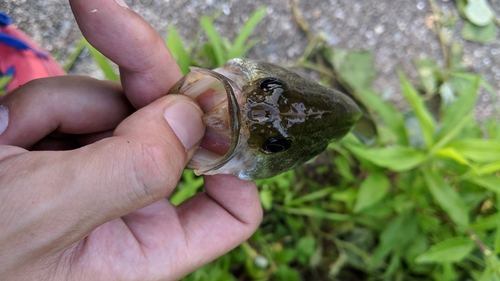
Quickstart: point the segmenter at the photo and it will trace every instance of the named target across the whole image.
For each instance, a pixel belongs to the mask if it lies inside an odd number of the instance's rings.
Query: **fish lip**
[[[216,170],[222,167],[236,155],[236,150],[239,140],[241,125],[240,109],[234,89],[238,89],[236,83],[227,77],[220,73],[215,71],[196,67],[190,67],[191,70],[213,77],[221,82],[226,92],[228,107],[229,119],[231,134],[231,144],[227,152],[221,157],[216,160],[213,164],[202,167],[196,170],[196,174],[205,174],[211,171]]]

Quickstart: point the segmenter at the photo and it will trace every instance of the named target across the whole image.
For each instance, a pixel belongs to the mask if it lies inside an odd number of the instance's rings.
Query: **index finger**
[[[83,34],[92,45],[112,61],[119,65],[122,83],[126,95],[134,107],[140,108],[166,94],[172,85],[182,77],[182,72],[158,32],[141,17],[125,5],[124,1],[104,0],[69,0],[70,4],[78,24]]]

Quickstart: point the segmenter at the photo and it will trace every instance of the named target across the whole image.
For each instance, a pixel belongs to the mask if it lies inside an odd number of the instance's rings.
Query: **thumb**
[[[99,213],[109,213],[111,217],[104,217],[104,220],[123,215],[148,205],[170,194],[177,184],[187,163],[194,153],[205,132],[205,127],[201,118],[203,113],[196,103],[188,97],[183,95],[168,95],[139,110],[121,123],[116,129],[112,138],[89,148],[90,154],[94,156],[95,166],[89,170],[89,174],[99,174],[103,176],[95,180],[104,188],[99,190],[105,197],[117,202],[110,206],[95,209]],[[102,180],[107,178],[101,171],[115,175],[108,182]],[[104,163],[106,170],[102,170],[100,163]]]
[[[113,136],[75,150],[67,151],[45,151],[23,152],[5,159],[0,164],[0,197],[5,204],[0,209],[6,217],[12,217],[13,225],[6,225],[10,230],[0,235],[15,238],[17,233],[30,233],[29,239],[44,241],[44,249],[58,249],[77,241],[105,222],[132,212],[166,196],[174,189],[186,164],[194,152],[205,131],[201,118],[202,113],[198,106],[187,96],[177,95],[168,95],[137,111],[126,119],[117,127]],[[15,147],[4,146],[5,152]]]

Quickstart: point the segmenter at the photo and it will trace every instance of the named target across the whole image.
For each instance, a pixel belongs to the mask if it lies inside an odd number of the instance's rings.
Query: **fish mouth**
[[[207,174],[222,167],[232,158],[235,153],[239,139],[241,123],[240,116],[240,111],[236,92],[240,91],[238,84],[215,70],[209,70],[195,67],[191,67],[191,72],[182,78],[177,84],[173,86],[169,93],[178,93],[188,95],[197,102],[204,114],[202,118],[206,128],[205,134],[199,146],[194,155],[188,163],[187,168],[194,169],[196,175]]]

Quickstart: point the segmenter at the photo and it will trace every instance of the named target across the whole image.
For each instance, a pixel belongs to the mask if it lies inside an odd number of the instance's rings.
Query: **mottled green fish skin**
[[[241,120],[249,130],[250,136],[247,142],[249,149],[253,150],[258,164],[247,171],[240,173],[240,177],[244,177],[248,179],[259,179],[271,177],[291,169],[314,157],[325,150],[329,142],[341,139],[349,132],[361,115],[361,112],[355,102],[348,96],[336,90],[324,87],[285,68],[267,62],[241,59],[227,62],[226,66],[239,69],[246,75],[249,82],[242,90],[246,98],[246,104],[240,109],[242,113]],[[287,140],[288,149],[273,154],[267,151],[262,147],[269,138]],[[266,82],[269,77],[276,78],[279,82],[270,81],[267,87],[258,86],[262,81]]]

